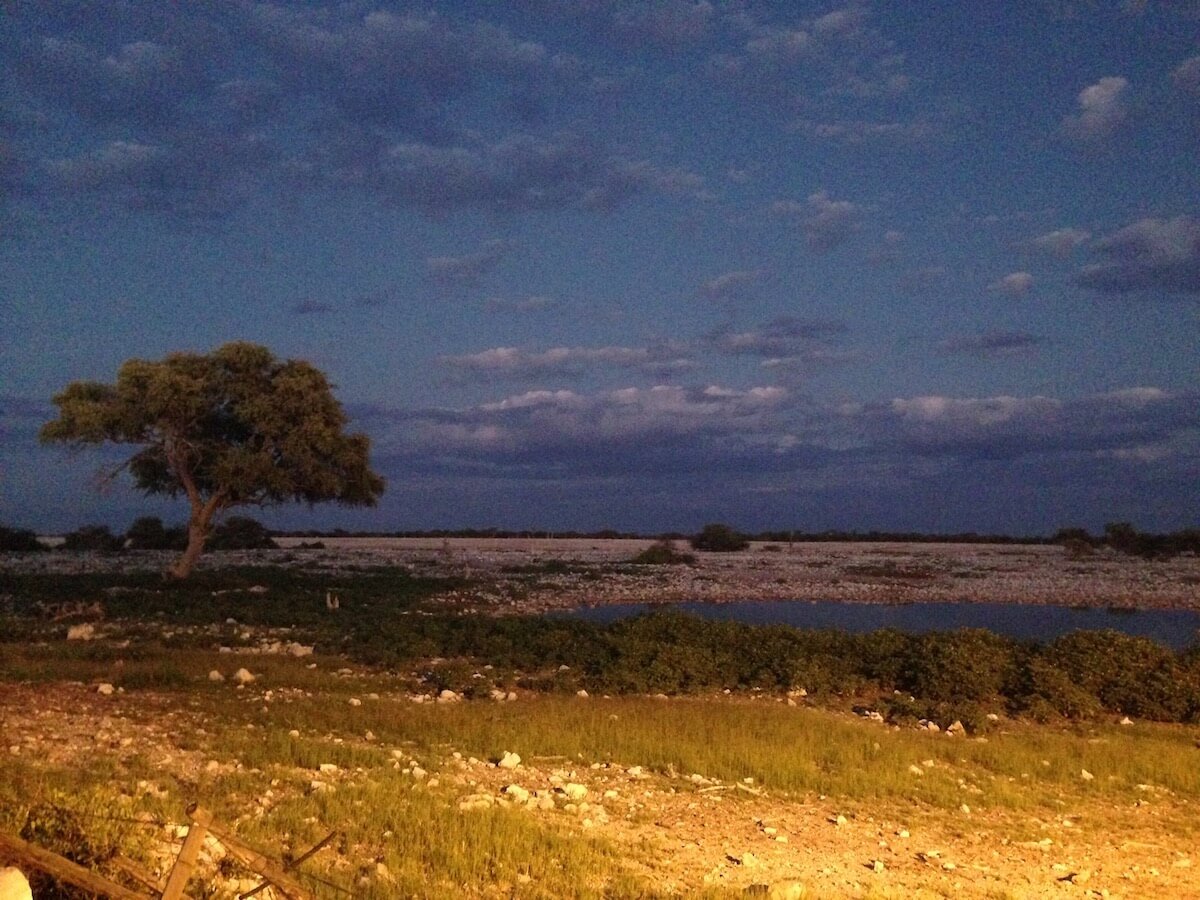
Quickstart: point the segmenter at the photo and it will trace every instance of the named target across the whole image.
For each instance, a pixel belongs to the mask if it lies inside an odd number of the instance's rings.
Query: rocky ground
[[[569,832],[598,835],[626,849],[646,884],[684,896],[717,886],[755,897],[1200,897],[1199,865],[1189,803],[1149,784],[1134,803],[1095,799],[1062,805],[1053,812],[973,809],[937,810],[914,804],[841,804],[834,798],[777,796],[748,780],[722,783],[697,773],[651,773],[632,760],[584,766],[554,757],[476,759],[448,748],[440,758],[418,766],[403,748],[394,748],[390,765],[412,778],[412,790],[430,793],[465,817],[494,806],[511,806]],[[102,694],[89,685],[61,683],[37,686],[7,685],[0,695],[5,751],[11,759],[48,765],[110,771],[116,779],[131,761],[151,762],[156,775],[135,788],[175,802],[174,786],[194,783],[197,773],[231,766],[209,757],[194,737],[214,728],[181,694]],[[372,775],[361,769],[322,766],[300,774],[313,790],[340,789]],[[388,875],[354,858],[333,865],[374,880]],[[161,829],[163,866],[169,862],[180,831],[168,823]],[[231,877],[226,889],[246,889],[249,883]],[[496,896],[524,896],[519,883]],[[413,698],[384,696],[380,702],[410,703]]]
[[[531,539],[323,538],[324,549],[299,549],[304,539],[280,539],[282,550],[211,554],[204,565],[255,563],[298,565],[336,570],[348,567],[402,565],[422,574],[466,576],[473,584],[463,591],[446,593],[442,599],[457,606],[503,611],[535,611],[604,604],[683,601],[810,600],[881,603],[933,601],[1000,602],[1076,606],[1200,609],[1200,557],[1188,556],[1152,561],[1105,551],[1073,557],[1056,545],[1006,545],[895,543],[838,543],[754,544],[744,553],[697,553],[694,566],[631,566],[627,562],[652,543],[645,540]],[[22,570],[66,571],[116,569],[130,566],[130,555],[96,556],[56,553],[0,557],[0,567]],[[170,554],[138,554],[141,565],[166,568]]]

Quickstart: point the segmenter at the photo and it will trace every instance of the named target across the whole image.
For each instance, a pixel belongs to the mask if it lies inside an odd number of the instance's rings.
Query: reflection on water
[[[564,614],[604,623],[654,610],[676,610],[708,619],[756,624],[781,624],[810,629],[835,628],[857,633],[889,628],[910,632],[982,628],[1014,638],[1047,641],[1072,631],[1109,629],[1154,640],[1179,650],[1200,638],[1200,612],[1185,610],[1137,610],[1126,608],[1090,608],[992,603],[938,602],[890,605],[836,602],[782,601],[746,601],[716,604],[693,602],[682,603],[611,605],[575,610]]]

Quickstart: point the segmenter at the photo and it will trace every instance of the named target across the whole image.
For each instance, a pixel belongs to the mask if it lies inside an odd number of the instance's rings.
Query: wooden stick
[[[302,885],[287,874],[283,867],[259,853],[225,828],[210,821],[207,825],[209,829],[229,851],[242,860],[248,866],[261,874],[285,895],[300,900],[314,900],[313,895]],[[163,900],[170,900],[164,894]]]
[[[147,900],[150,895],[132,891],[56,854],[13,836],[0,832],[0,849],[61,881],[113,900]]]
[[[284,869],[295,869],[303,862],[314,855],[332,841],[339,834],[335,829],[315,845],[295,859],[284,864]],[[271,885],[268,881],[239,896],[243,900],[247,900],[261,892]]]
[[[211,821],[211,813],[194,804],[186,809],[191,821],[184,843],[173,867],[161,896],[161,900],[181,900],[185,886],[195,867],[200,850],[203,844],[206,831]]]

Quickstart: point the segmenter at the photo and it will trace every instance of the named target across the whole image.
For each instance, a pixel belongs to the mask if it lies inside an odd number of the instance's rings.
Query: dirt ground
[[[645,882],[686,896],[712,884],[763,896],[880,897],[1143,897],[1200,898],[1200,861],[1187,802],[1153,792],[1132,805],[1093,800],[1049,815],[1017,811],[937,810],[899,803],[841,808],[833,798],[775,796],[752,784],[696,784],[691,776],[648,775],[629,764],[572,768],[565,759],[530,757],[514,772],[468,757],[443,759],[436,789],[469,816],[471,799],[484,806],[509,802],[503,788],[515,782],[530,791],[550,791],[572,783],[587,788],[586,800],[547,811],[529,810],[569,830],[597,834],[630,849],[629,859],[640,860]],[[136,755],[151,759],[163,782],[187,783],[204,763],[203,750],[181,750],[178,739],[206,725],[197,710],[186,707],[185,695],[140,693],[102,696],[80,683],[42,686],[6,685],[0,696],[5,754],[55,766],[110,767],[119,777],[124,761]]]

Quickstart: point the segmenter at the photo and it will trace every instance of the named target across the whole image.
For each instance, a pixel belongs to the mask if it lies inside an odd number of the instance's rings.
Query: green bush
[[[213,530],[207,541],[207,550],[235,550],[276,549],[277,545],[266,528],[253,518],[241,516],[230,516]]]
[[[941,632],[922,635],[910,646],[908,664],[900,676],[900,689],[934,702],[978,702],[990,700],[1002,695],[1016,673],[1015,642],[983,629],[961,629],[953,632]]]
[[[682,553],[675,549],[674,542],[665,538],[654,543],[637,554],[631,559],[629,563],[640,565],[693,565],[696,561],[695,555],[688,553]]]
[[[38,540],[35,532],[26,529],[10,528],[0,525],[0,552],[39,552],[46,549]]]
[[[716,523],[705,525],[701,531],[690,539],[691,546],[697,550],[713,552],[734,552],[744,550],[749,547],[749,540],[745,537],[727,525]]]
[[[66,550],[83,551],[115,552],[122,549],[124,545],[124,538],[113,534],[107,526],[97,525],[87,525],[65,535],[62,547]]]
[[[164,527],[162,520],[157,517],[141,517],[134,521],[125,534],[128,548],[138,550],[181,550],[186,547],[187,539],[186,529],[181,526]]]

